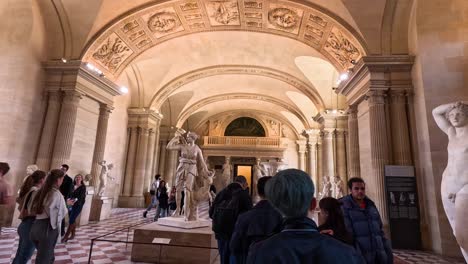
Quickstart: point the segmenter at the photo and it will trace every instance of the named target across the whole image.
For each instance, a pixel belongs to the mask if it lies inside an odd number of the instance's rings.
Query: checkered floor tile
[[[78,227],[75,239],[64,244],[58,244],[55,250],[56,264],[68,263],[87,263],[90,250],[91,239],[122,229],[125,229],[103,237],[102,239],[126,242],[128,237],[128,241],[133,241],[133,228],[127,227],[134,225],[150,223],[155,211],[150,212],[147,219],[142,218],[143,209],[135,209],[117,208],[112,210],[111,218],[107,220]],[[134,263],[130,261],[131,244],[127,245],[122,243],[98,241],[93,246],[91,262],[97,264],[116,263],[120,264],[127,263]],[[401,250],[395,250],[395,264],[418,264],[420,263],[461,264],[465,262],[460,259],[448,259],[428,252]],[[11,262],[15,255],[18,243],[18,237],[16,232],[16,228],[3,228],[0,237],[0,264],[6,264]],[[208,205],[206,204],[200,209],[199,214],[201,218],[208,218]],[[35,255],[31,261],[34,264]]]

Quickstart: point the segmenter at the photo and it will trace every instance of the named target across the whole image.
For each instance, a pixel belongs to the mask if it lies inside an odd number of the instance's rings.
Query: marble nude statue
[[[222,179],[221,181],[222,183],[223,188],[227,186],[230,183],[231,179],[232,166],[231,165],[229,159],[226,159],[225,163],[223,164]]]
[[[113,168],[113,164],[111,163],[107,164],[105,160],[104,160],[99,163],[99,164],[101,167],[101,172],[99,178],[100,179],[99,186],[98,196],[103,196],[105,192],[107,185],[107,180],[109,179],[111,180],[115,180],[113,179],[115,178],[111,177],[110,172]]]
[[[176,196],[176,201],[180,201],[182,195],[181,193],[184,189],[184,221],[194,221],[198,220],[197,209],[199,203],[209,199],[209,188],[213,180],[214,171],[209,171],[207,167],[200,148],[195,143],[195,141],[198,137],[197,133],[189,132],[179,129],[175,134],[174,138],[169,142],[166,148],[170,150],[176,150],[180,151],[179,165],[178,165],[175,178]],[[176,213],[180,211],[180,203],[177,203]]]
[[[330,197],[332,194],[332,185],[328,176],[323,176],[323,181],[322,190],[320,198],[321,199],[326,197]]]
[[[442,175],[441,190],[441,196],[445,212],[449,221],[455,236],[465,258],[468,263],[468,225],[466,225],[466,221],[468,213],[468,122],[468,103],[463,102],[445,104],[437,107],[433,111],[433,116],[438,126],[448,137],[448,163]]]
[[[332,185],[333,189],[332,192],[332,196],[337,199],[343,197],[344,195],[343,186],[343,182],[339,176],[335,176]]]

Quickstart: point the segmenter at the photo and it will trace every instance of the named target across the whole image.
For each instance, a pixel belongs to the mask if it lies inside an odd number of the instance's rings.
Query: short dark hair
[[[272,179],[272,176],[264,176],[259,179],[257,183],[257,187],[258,195],[265,197],[265,186],[267,182],[271,179]]]
[[[155,179],[158,179],[162,176],[160,174],[156,174],[155,177]]]
[[[362,178],[356,177],[352,177],[354,178],[350,178],[347,183],[349,189],[353,189],[352,188],[353,183],[363,183],[365,184],[364,180]]]
[[[0,162],[0,170],[3,175],[7,174],[9,172],[10,168],[9,164],[5,162]]]
[[[245,176],[239,175],[234,178],[234,182],[244,185],[247,184],[247,180],[246,180]]]
[[[309,209],[314,196],[315,187],[309,175],[303,171],[295,169],[288,169],[279,172],[270,180],[267,183],[265,187],[266,197],[277,210],[285,217],[303,217],[307,215]]]
[[[69,166],[66,164],[62,164],[61,167],[66,168],[67,172],[69,170]]]

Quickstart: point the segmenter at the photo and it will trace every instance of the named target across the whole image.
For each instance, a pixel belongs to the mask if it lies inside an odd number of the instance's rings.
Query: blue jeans
[[[146,211],[150,211],[152,208],[157,206],[158,204],[158,200],[156,196],[157,195],[152,195],[151,198],[151,202],[147,209],[146,210]]]
[[[35,250],[35,244],[31,241],[30,236],[30,231],[35,218],[29,216],[29,218],[23,219],[18,227],[19,243],[16,255],[13,261],[13,264],[26,264],[31,258]]]
[[[230,264],[230,253],[229,244],[229,240],[218,239],[217,241],[218,243],[218,249],[220,257],[220,264]]]
[[[162,218],[167,216],[167,213],[168,209],[162,209],[159,204],[156,209],[156,213],[154,219],[156,222],[158,218]]]

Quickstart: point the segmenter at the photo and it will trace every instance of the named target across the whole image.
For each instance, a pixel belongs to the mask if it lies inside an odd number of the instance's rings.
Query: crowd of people
[[[86,197],[86,188],[83,182],[83,177],[80,173],[72,179],[67,173],[69,169],[68,164],[64,164],[58,169],[54,169],[48,172],[37,170],[25,178],[23,183],[19,190],[16,201],[19,214],[20,223],[17,230],[19,237],[19,242],[16,254],[13,260],[13,264],[25,264],[29,262],[35,251],[37,251],[35,263],[53,263],[55,259],[54,251],[57,242],[66,242],[74,239],[76,228],[76,221],[82,210]],[[4,177],[10,169],[8,163],[0,162],[0,204],[7,205],[13,203],[12,199],[13,195],[12,189],[6,182]],[[68,228],[66,228],[66,218],[68,218]]]
[[[260,200],[254,207],[248,191],[246,178],[242,176],[235,177],[234,181],[219,193],[210,208],[210,216],[213,220],[212,228],[217,240],[221,264],[268,263],[350,263],[385,264],[393,263],[393,256],[390,242],[385,237],[380,215],[373,201],[365,195],[365,182],[360,178],[351,178],[348,182],[349,194],[339,199],[328,197],[321,199],[317,206],[317,201],[314,197],[315,187],[309,175],[302,171],[294,169],[288,169],[278,173],[273,177],[266,176],[258,180],[257,189]],[[318,226],[313,219],[313,216],[318,211]]]

